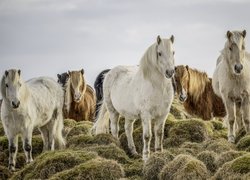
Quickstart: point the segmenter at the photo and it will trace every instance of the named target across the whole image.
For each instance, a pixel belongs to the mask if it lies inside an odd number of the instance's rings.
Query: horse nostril
[[[18,108],[20,104],[20,102],[19,100],[16,104],[13,100],[11,103],[13,108]]]
[[[243,68],[243,65],[241,64],[236,64],[234,67],[235,72],[240,73],[240,72]]]
[[[166,70],[166,74],[170,79],[172,77],[175,72],[175,70]]]

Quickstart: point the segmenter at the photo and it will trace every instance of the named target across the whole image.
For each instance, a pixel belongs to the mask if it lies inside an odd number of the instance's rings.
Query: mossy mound
[[[240,139],[236,146],[238,150],[242,150],[250,152],[250,135],[248,135]]]
[[[64,123],[63,136],[66,137],[67,137],[67,135],[70,131],[71,129],[77,125],[77,122],[75,120],[71,119],[64,119]]]
[[[185,142],[195,142],[199,143],[204,141],[208,139],[208,128],[204,122],[200,120],[195,119],[191,119],[189,120],[181,120],[177,121],[169,131],[167,135],[167,138],[164,142],[165,147],[175,147],[180,145]]]
[[[143,175],[144,179],[151,180],[158,179],[158,176],[160,172],[164,166],[164,165],[168,163],[174,159],[174,157],[169,151],[165,151],[163,152],[156,152],[152,154],[151,155],[148,160],[145,164],[143,170]]]
[[[0,139],[0,151],[8,150],[8,140],[6,136],[1,136]]]
[[[12,175],[11,173],[8,169],[8,168],[4,166],[0,166],[0,178],[1,180],[5,180],[9,179]]]
[[[175,157],[173,161],[164,166],[160,174],[160,179],[164,180],[166,179],[170,180],[179,179],[185,180],[194,179],[204,179],[204,180],[208,178],[208,174],[209,174],[206,167],[203,162],[200,161],[196,159],[191,156],[187,155],[179,155]]]
[[[131,177],[129,179],[131,178],[132,180],[133,178],[138,179],[134,177],[137,176],[138,176],[142,177],[143,173],[143,165],[144,163],[142,159],[136,159],[132,161],[124,165],[123,165],[125,173],[126,178],[127,177]]]
[[[198,159],[204,163],[209,171],[213,173],[216,171],[217,167],[215,163],[217,155],[215,152],[211,151],[204,151],[202,152],[197,155],[197,159]]]
[[[191,148],[183,148],[172,147],[165,149],[167,150],[173,154],[175,156],[182,154],[195,156],[197,154],[195,150]]]
[[[238,151],[230,150],[232,151],[228,151],[223,153],[219,155],[215,162],[215,163],[217,167],[218,168],[223,167],[221,166],[227,162],[231,161],[237,158],[246,154],[247,152],[242,151]]]
[[[13,177],[13,179],[47,179],[53,175],[57,173],[74,167],[75,166],[97,157],[97,154],[92,152],[82,151],[83,150],[79,151],[65,150],[67,151],[54,151],[46,152],[41,155],[35,159],[32,163],[29,164],[20,171],[16,173]]]
[[[212,140],[209,140],[203,143],[203,149],[205,149],[209,151],[213,151],[219,154],[227,151],[233,150],[235,149],[235,145],[231,143],[229,143],[226,139],[222,138],[218,139]]]
[[[212,120],[208,122],[205,122],[212,125],[213,134],[212,132],[212,138],[215,139],[219,138],[223,138],[227,139],[227,127],[226,129],[223,125],[223,122],[218,120]]]
[[[203,151],[203,148],[201,144],[200,143],[190,142],[184,142],[181,146],[182,150],[183,149],[189,150],[188,149],[193,150],[189,152],[192,154],[195,153],[196,154],[201,153],[199,152]],[[194,153],[191,153],[192,152]]]
[[[96,152],[99,156],[108,159],[112,159],[118,161],[120,163],[125,164],[129,162],[130,162],[130,160],[126,154],[125,151],[120,148],[114,144],[111,144],[107,145],[102,145],[92,146],[84,148],[84,150],[92,152]]]
[[[114,138],[111,134],[99,134],[95,136],[87,135],[83,135],[73,136],[70,138],[68,140],[67,146],[71,148],[84,148],[93,145],[107,145],[112,143],[117,145],[118,147],[120,143],[118,140]]]
[[[67,135],[67,139],[73,136],[82,135],[91,135],[91,130],[92,126],[87,124],[79,124],[77,125],[72,128],[71,129],[68,133]]]
[[[103,159],[101,158],[97,158],[88,161],[77,166],[71,169],[57,174],[50,179],[90,179],[115,180],[119,179],[124,177],[124,171],[121,165],[119,165],[116,161]]]
[[[216,178],[214,179],[232,179],[232,177],[242,177],[250,173],[250,153],[247,154],[239,157],[231,161],[224,164],[216,173],[214,177]]]
[[[2,122],[1,121],[0,119],[0,136],[4,136],[5,134],[5,133]]]
[[[171,106],[170,111],[170,112],[175,118],[176,119],[183,119],[190,118],[191,116],[187,114],[183,106],[179,101],[178,98],[174,98],[174,99]]]

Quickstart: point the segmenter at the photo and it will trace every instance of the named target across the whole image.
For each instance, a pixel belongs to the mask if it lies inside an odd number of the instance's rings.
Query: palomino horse
[[[250,132],[249,120],[250,120],[250,71],[250,58],[249,54],[245,51],[245,44],[246,30],[242,31],[234,31],[232,32],[228,31],[226,36],[227,40],[223,49],[217,61],[217,65],[215,71],[213,75],[213,81],[212,85],[215,93],[222,98],[226,109],[227,115],[227,121],[229,125],[228,134],[228,141],[234,143],[235,141],[235,134],[238,133],[234,130],[240,130],[243,126],[242,118],[244,121],[245,128],[247,133]],[[234,127],[235,118],[236,120],[236,127]]]
[[[136,119],[141,119],[143,130],[143,141],[144,145],[143,150],[143,159],[147,160],[150,154],[150,143],[152,135],[151,128],[151,123],[154,122],[155,144],[155,150],[162,150],[164,145],[162,145],[164,130],[164,125],[172,103],[174,95],[174,92],[171,79],[174,74],[174,51],[172,45],[174,41],[174,37],[172,35],[170,39],[161,39],[158,35],[157,42],[150,46],[145,53],[140,62],[140,66],[119,66],[112,69],[107,74],[104,80],[103,88],[104,90],[104,97],[99,116],[93,128],[93,130],[96,134],[109,132],[109,118],[103,118],[107,110],[110,114],[111,126],[111,132],[114,137],[118,138],[119,128],[118,119],[119,115],[125,117],[125,130],[128,141],[128,146],[132,154],[137,154],[133,138],[133,124]]]
[[[44,150],[54,150],[54,141],[59,148],[63,148],[65,144],[62,134],[63,124],[62,110],[63,104],[63,90],[57,82],[50,78],[43,77],[39,78],[35,78],[25,82],[21,79],[21,71],[12,69],[4,72],[1,82],[1,92],[3,99],[1,110],[1,117],[3,124],[9,143],[9,167],[11,170],[15,170],[16,157],[18,149],[18,134],[21,134],[23,143],[23,147],[26,157],[27,164],[32,161],[32,134],[34,127],[38,127],[41,132],[44,144]]]
[[[86,83],[84,76],[84,71],[83,69],[79,71],[70,71],[68,72],[69,78],[66,84],[65,100],[66,118],[71,118],[77,121],[86,120],[93,121],[95,117],[96,98],[94,90],[88,85]]]
[[[185,109],[190,115],[194,115],[199,117],[205,120],[209,120],[215,117],[225,117],[226,113],[224,105],[221,98],[217,96],[214,92],[212,88],[212,79],[208,77],[205,72],[201,72],[195,69],[193,69],[187,66],[180,65],[175,67],[175,71],[176,89],[180,101],[182,102]]]
[[[105,77],[105,73],[106,75],[110,70],[111,69],[106,69],[104,70],[100,73],[98,75],[94,83],[94,86],[96,94],[96,117],[97,115],[99,110],[102,103],[103,95],[103,82]]]

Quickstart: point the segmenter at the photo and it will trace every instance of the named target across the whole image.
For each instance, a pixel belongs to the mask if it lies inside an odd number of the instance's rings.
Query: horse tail
[[[92,133],[95,135],[103,133],[109,133],[109,114],[106,107],[105,103],[102,103],[101,108],[100,106],[99,112],[94,125],[92,129]]]
[[[56,149],[64,149],[66,146],[66,142],[64,138],[62,133],[63,131],[64,125],[62,112],[59,112],[59,113],[56,120],[55,121],[55,135],[54,133],[55,145]]]

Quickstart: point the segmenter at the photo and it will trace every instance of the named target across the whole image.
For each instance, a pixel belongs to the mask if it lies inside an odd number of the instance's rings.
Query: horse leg
[[[8,135],[9,147],[9,170],[14,171],[15,171],[16,159],[16,157],[18,149],[18,136],[16,135],[10,135],[9,137]]]
[[[108,111],[110,112],[111,129],[111,132],[114,137],[118,139],[119,131],[119,115],[118,113],[113,111],[113,112]]]
[[[161,118],[156,121],[155,120],[154,128],[155,144],[155,151],[162,151],[163,149],[163,141],[164,131],[164,127],[166,119],[166,117],[163,117]]]
[[[129,149],[131,154],[133,155],[137,155],[139,153],[137,153],[133,138],[133,127],[135,120],[126,119],[125,122],[125,130],[127,138],[128,144]]]
[[[228,122],[229,126],[228,131],[228,141],[232,143],[235,143],[235,138],[234,127],[235,115],[234,102],[230,101],[232,100],[227,99],[225,104],[227,115]]]
[[[143,150],[143,160],[146,161],[148,160],[150,153],[150,144],[152,136],[151,127],[151,119],[147,118],[148,119],[143,118],[145,119],[142,119],[143,131],[143,143],[144,141]]]
[[[33,130],[31,129],[27,129],[29,130],[26,130],[22,136],[23,145],[23,149],[25,153],[26,159],[26,163],[29,163],[33,161],[32,154],[32,134]]]
[[[244,127],[242,117],[243,119],[242,114],[241,106],[242,108],[241,103],[242,102],[236,102],[236,116],[235,131],[236,136],[243,128]]]
[[[250,133],[250,121],[249,123],[250,119],[250,109],[249,111],[250,106],[249,102],[247,102],[243,104],[242,107],[243,112],[243,116],[245,127],[246,133]]]
[[[41,133],[43,141],[43,151],[45,151],[49,150],[49,144],[48,143],[49,141],[48,136],[49,138],[49,134],[46,124],[45,126],[39,127],[39,130]]]

